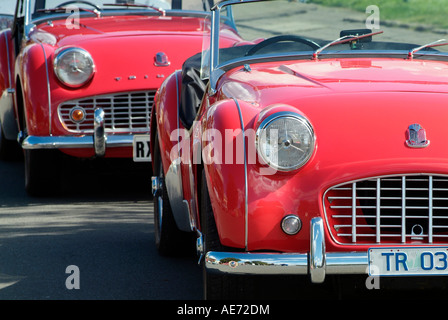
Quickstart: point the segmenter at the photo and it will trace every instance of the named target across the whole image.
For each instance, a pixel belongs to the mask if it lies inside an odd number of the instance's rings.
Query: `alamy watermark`
[[[80,289],[80,271],[78,266],[74,265],[69,265],[68,267],[67,265],[65,272],[66,274],[70,274],[67,278],[65,282],[65,284],[66,288],[70,290],[75,289]]]
[[[367,29],[376,30],[380,29],[380,10],[378,6],[374,5],[369,5],[366,9],[366,14],[370,14],[369,15],[366,20],[365,25]]]
[[[70,14],[69,15],[66,20],[65,23],[67,29],[80,29],[80,20],[79,7],[78,7],[74,5],[68,5],[66,8],[66,13]]]
[[[371,267],[367,267],[366,272],[368,275],[370,270],[370,275],[366,278],[365,283],[367,289],[372,290],[372,289],[375,290],[380,289],[380,278],[378,274],[379,274],[379,269],[377,266],[373,265],[369,266]]]
[[[185,129],[177,129],[171,132],[170,139],[172,141],[177,142],[172,148],[170,152],[170,161],[175,163],[179,161],[184,164],[247,164],[251,165],[257,163],[261,163],[260,172],[261,175],[270,175],[275,174],[277,170],[267,165],[259,155],[257,151],[257,141],[258,139],[256,130],[252,129],[240,130],[242,129],[225,129],[223,134],[219,129],[207,129],[203,132],[201,137],[194,138],[192,143],[190,132]],[[269,130],[271,140],[279,140],[278,130]],[[271,153],[277,152],[280,147],[273,143]],[[192,151],[191,148],[199,148]]]

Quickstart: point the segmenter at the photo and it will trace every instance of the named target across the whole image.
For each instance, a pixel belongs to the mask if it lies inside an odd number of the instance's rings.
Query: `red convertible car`
[[[33,195],[56,188],[60,172],[58,158],[62,153],[77,158],[135,158],[133,148],[134,136],[149,134],[149,121],[155,93],[165,78],[181,66],[186,58],[201,51],[202,34],[210,29],[204,18],[210,14],[201,1],[179,0],[167,1],[159,0],[138,2],[115,0],[66,1],[62,0],[17,0],[14,25],[0,34],[0,118],[1,122],[0,151],[1,158],[8,158],[18,141],[24,152],[26,190]],[[141,146],[137,160],[148,158],[149,140]]]
[[[286,275],[309,276],[312,283],[323,283],[332,275],[365,275],[361,277],[439,276],[448,274],[448,160],[447,127],[443,121],[448,118],[448,56],[445,51],[447,43],[434,33],[391,28],[376,29],[354,11],[342,11],[302,1],[229,1],[218,3],[212,10],[212,31],[202,54],[193,56],[164,81],[157,95],[151,122],[156,244],[161,254],[178,253],[187,239],[195,236],[197,250],[204,268],[205,298],[234,298],[246,289],[244,280],[249,275]],[[223,39],[222,26],[240,36],[242,40],[227,48],[218,48]],[[343,13],[351,12],[350,19],[339,19]],[[229,22],[220,25],[224,17]]]

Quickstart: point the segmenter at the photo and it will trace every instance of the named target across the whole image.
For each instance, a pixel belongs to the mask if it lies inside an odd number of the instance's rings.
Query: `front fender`
[[[203,123],[203,158],[210,198],[221,242],[225,246],[240,248],[247,248],[248,234],[247,226],[248,212],[248,179],[247,175],[248,165],[248,157],[251,147],[253,121],[258,113],[250,104],[232,99],[226,99],[213,104],[207,111]]]
[[[26,47],[17,59],[16,66],[16,78],[21,80],[21,85],[23,97],[23,102],[26,125],[28,134],[36,136],[46,136],[51,134],[51,101],[49,71],[50,62],[53,52],[53,47],[46,44],[35,43]],[[17,114],[21,113],[17,109]],[[17,99],[22,98],[18,96]]]

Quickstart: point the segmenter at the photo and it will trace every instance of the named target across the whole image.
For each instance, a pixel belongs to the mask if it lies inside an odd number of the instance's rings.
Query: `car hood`
[[[448,155],[448,127],[445,122],[448,117],[448,63],[439,61],[368,59],[361,60],[351,59],[347,60],[310,61],[273,66],[269,64],[251,66],[251,71],[236,70],[222,79],[221,92],[229,96],[237,97],[246,108],[243,113],[249,126],[256,130],[260,111],[272,106],[286,105],[305,115],[314,128],[317,145],[313,160],[308,164],[315,169],[310,172],[321,172],[323,181],[328,181],[333,176],[345,180],[358,178],[360,173],[371,176],[401,172],[446,172]],[[413,148],[406,145],[409,127],[414,124],[418,124],[425,130],[426,138],[431,143],[425,148]]]
[[[286,100],[299,97],[345,93],[366,92],[432,92],[448,93],[448,63],[439,61],[374,58],[346,58],[317,61],[303,61],[279,64],[267,63],[252,65],[249,73],[241,68],[228,73],[220,82],[222,92],[226,95],[258,104],[263,107],[273,103],[286,103]]]
[[[39,24],[30,35],[30,38],[37,42],[40,42],[59,47],[63,46],[76,45],[86,40],[94,40],[103,38],[137,36],[181,34],[188,35],[202,35],[203,27],[203,18],[188,16],[140,16],[108,16],[97,18],[82,18],[78,24],[73,24],[73,20],[57,20]]]
[[[109,17],[81,19],[79,29],[70,29],[60,20],[39,25],[32,32],[30,38],[36,43],[42,43],[50,62],[49,69],[53,68],[52,64],[59,49],[73,46],[87,50],[91,55],[95,64],[95,74],[89,85],[78,90],[66,90],[58,85],[56,77],[50,73],[55,82],[52,99],[55,104],[81,96],[91,96],[105,94],[112,92],[122,92],[144,90],[155,90],[171,73],[180,68],[187,58],[201,51],[202,41],[202,19],[197,17],[125,16],[127,17]],[[168,63],[157,63],[164,60]]]

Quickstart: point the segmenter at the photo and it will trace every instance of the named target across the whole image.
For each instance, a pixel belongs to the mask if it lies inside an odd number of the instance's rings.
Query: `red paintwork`
[[[205,165],[212,204],[222,244],[251,251],[266,250],[285,252],[309,252],[309,226],[312,218],[324,216],[322,205],[323,194],[327,188],[343,182],[364,178],[390,174],[411,173],[433,173],[448,174],[448,128],[444,122],[448,117],[448,62],[381,58],[343,58],[314,61],[308,60],[252,64],[250,73],[238,67],[228,72],[219,79],[216,95],[206,95],[197,124],[192,130],[192,134],[203,132],[207,129],[217,129],[224,134],[225,129],[240,129],[240,122],[238,112],[233,99],[237,99],[242,111],[245,130],[256,129],[259,122],[271,113],[284,110],[293,110],[306,116],[314,127],[316,139],[316,148],[311,160],[302,168],[294,172],[269,175],[260,175],[260,169],[265,168],[258,162],[248,165],[248,242],[245,248],[244,181],[244,166],[240,164],[219,164]],[[407,127],[417,122],[424,127],[431,142],[430,147],[422,149],[407,148],[405,144]],[[176,107],[168,102],[159,106],[164,119],[158,118],[159,133],[164,134],[172,131],[177,126],[173,120]],[[296,236],[288,236],[281,231],[280,224],[281,218],[290,213],[297,213],[302,221],[302,229]],[[358,250],[366,251],[367,245],[347,246],[335,244],[327,233],[326,251]],[[200,195],[191,195],[188,183],[184,187],[185,199],[197,199]],[[160,95],[165,102],[171,89],[168,84]],[[167,142],[166,137],[162,139],[165,147],[173,146]]]
[[[204,25],[204,18],[197,17],[137,16],[105,16],[98,18],[81,18],[79,29],[67,29],[65,20],[53,20],[51,25],[44,23],[37,26],[29,35],[30,41],[23,45],[16,59],[10,30],[5,31],[10,51],[11,74],[14,83],[12,87],[17,89],[17,99],[21,99],[19,87],[22,88],[26,114],[28,134],[37,136],[60,135],[70,135],[58,119],[57,106],[64,101],[86,97],[111,93],[157,89],[169,74],[180,68],[185,59],[201,50]],[[70,89],[59,82],[53,71],[53,61],[56,49],[68,46],[75,46],[85,49],[91,53],[96,66],[96,72],[91,82],[78,89]],[[6,46],[3,33],[0,37],[0,89],[3,93],[9,86],[7,73]],[[168,67],[154,67],[154,55],[161,51],[165,52],[172,64]],[[118,150],[106,149],[106,157],[132,157],[132,148],[122,148]],[[86,157],[94,156],[93,150],[75,149],[61,149],[72,156]],[[47,63],[50,84],[51,97],[49,103],[45,59]],[[22,129],[17,104],[14,106],[19,130]],[[49,121],[49,104],[51,104],[51,127]],[[128,76],[135,76],[136,80],[128,80]],[[121,80],[117,81],[118,76]]]

